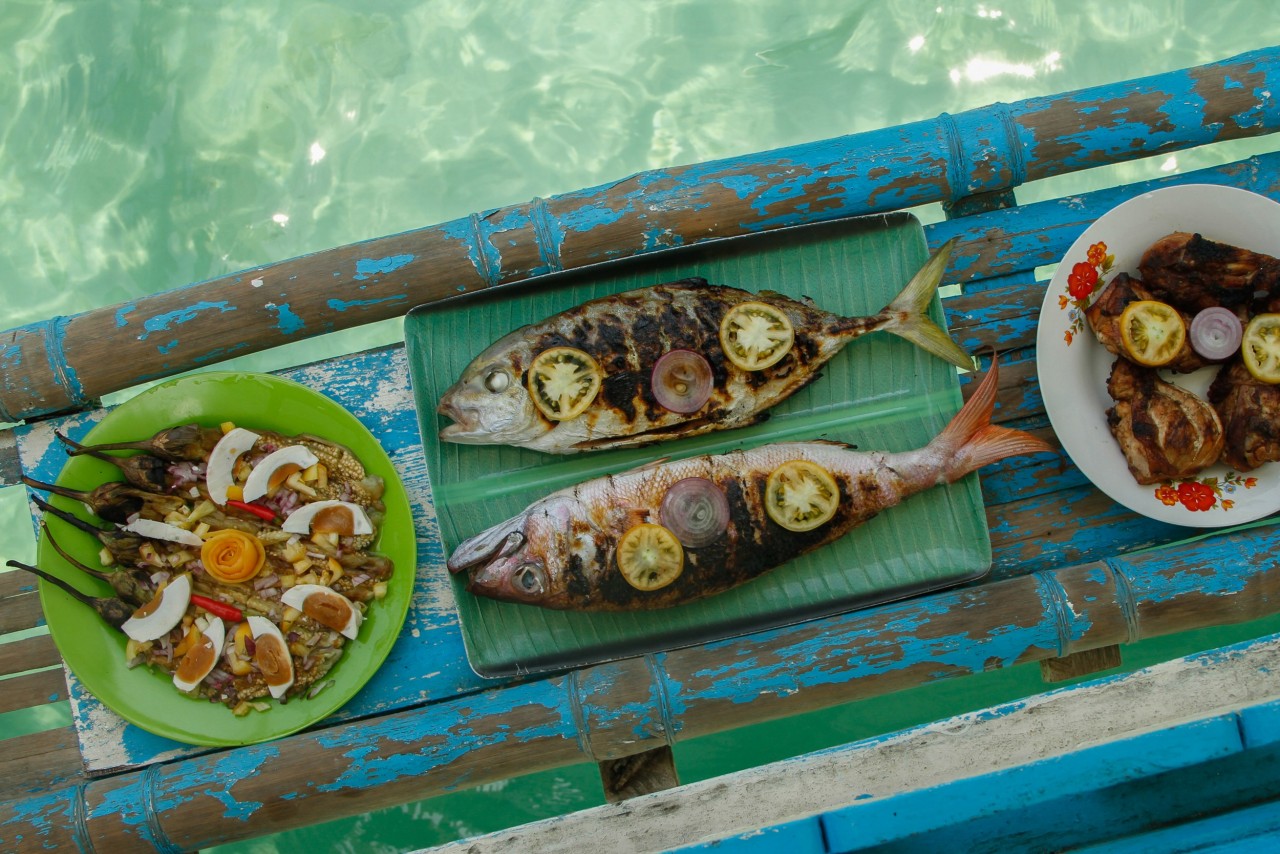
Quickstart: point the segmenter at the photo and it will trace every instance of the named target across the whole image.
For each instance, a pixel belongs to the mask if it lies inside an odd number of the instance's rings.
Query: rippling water
[[[526,0],[330,3],[286,0],[212,3],[123,0],[6,0],[0,25],[0,170],[0,304],[8,327],[124,301],[247,267],[613,180],[639,170],[731,156],[1219,60],[1273,42],[1276,17],[1270,0],[1201,3],[1029,0],[1013,3],[822,0],[675,0],[530,3]],[[239,848],[265,851],[309,843],[337,850],[402,850],[576,809],[599,799],[595,768],[579,767],[442,798]],[[866,721],[862,703],[858,717],[843,709],[806,718],[804,726],[780,726],[685,748],[680,764],[687,780],[858,738],[913,717],[900,711],[890,722]],[[1201,166],[1275,147],[1265,139],[1057,179],[1018,193],[1026,201]],[[386,322],[234,361],[236,367],[264,370],[399,339],[399,323]],[[20,490],[0,490],[0,556],[31,560],[35,550]],[[4,716],[0,734],[44,724]]]

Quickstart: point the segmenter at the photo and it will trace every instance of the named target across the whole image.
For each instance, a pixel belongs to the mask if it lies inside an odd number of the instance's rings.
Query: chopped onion
[[[723,490],[710,479],[699,477],[690,477],[678,481],[669,488],[663,498],[659,512],[663,526],[670,530],[683,545],[690,548],[697,548],[710,544],[726,530],[729,520],[729,507],[727,498]]]
[[[702,355],[686,349],[677,349],[666,353],[655,363],[651,376],[651,385],[654,396],[660,405],[669,410],[683,414],[695,412],[703,407],[710,397],[714,386],[714,378],[710,364]]]
[[[1242,337],[1242,325],[1235,313],[1223,307],[1210,307],[1199,312],[1192,321],[1190,328],[1190,336],[1193,349],[1200,355],[1207,359],[1216,360],[1226,359],[1239,349]]]

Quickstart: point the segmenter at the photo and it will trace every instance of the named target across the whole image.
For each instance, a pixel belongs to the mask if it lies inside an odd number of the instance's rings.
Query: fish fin
[[[939,285],[956,238],[952,238],[935,251],[892,302],[879,314],[887,320],[880,328],[905,339],[927,351],[967,371],[975,370],[975,360],[960,347],[945,331],[927,316],[928,309]]]
[[[931,443],[945,461],[943,476],[946,482],[953,482],[973,471],[1010,456],[1055,451],[1051,445],[1023,431],[998,426],[991,423],[997,391],[998,373],[997,359],[993,356],[990,369],[970,398],[943,431]]]

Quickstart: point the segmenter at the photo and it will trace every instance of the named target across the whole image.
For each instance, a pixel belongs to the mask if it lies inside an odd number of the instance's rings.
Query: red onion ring
[[[1214,360],[1226,359],[1239,349],[1243,332],[1241,322],[1234,312],[1222,307],[1210,307],[1199,312],[1192,321],[1189,331],[1192,347],[1198,354],[1207,359]]]
[[[727,528],[730,514],[728,500],[723,490],[710,479],[699,477],[690,477],[678,481],[669,488],[664,496],[659,509],[659,513],[662,524],[671,531],[684,546],[691,548],[706,546],[719,537]]]
[[[683,348],[667,352],[655,363],[651,376],[651,387],[658,403],[668,410],[683,414],[689,414],[702,408],[710,397],[714,387],[714,379],[709,362],[698,353]]]

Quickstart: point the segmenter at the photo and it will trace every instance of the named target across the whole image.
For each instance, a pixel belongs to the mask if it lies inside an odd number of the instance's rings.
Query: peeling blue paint
[[[344,312],[350,309],[368,307],[390,302],[403,302],[407,300],[408,296],[404,294],[400,294],[371,300],[342,300],[334,298],[327,301],[327,306],[331,309],[338,312]]]
[[[136,310],[136,303],[127,303],[119,307],[115,314],[116,325],[121,328],[127,325],[128,321],[126,315]]]
[[[226,301],[217,302],[198,302],[185,309],[181,309],[154,316],[144,322],[145,333],[138,336],[138,340],[146,340],[152,333],[169,330],[172,325],[189,322],[195,319],[203,312],[215,309],[220,313],[225,313],[237,310],[237,308]]]
[[[158,346],[157,351],[163,354],[167,354],[173,350],[179,343],[178,339],[173,339],[166,344]]]
[[[279,305],[269,304],[268,309],[275,311],[277,315],[277,327],[282,334],[287,335],[295,334],[305,329],[306,323],[291,308],[289,303],[284,303]]]
[[[412,262],[416,256],[409,254],[403,254],[376,259],[361,259],[357,261],[355,280],[364,280],[379,274],[387,274],[402,268]]]

